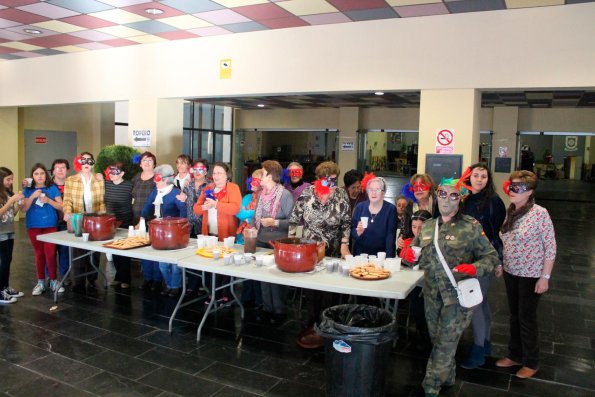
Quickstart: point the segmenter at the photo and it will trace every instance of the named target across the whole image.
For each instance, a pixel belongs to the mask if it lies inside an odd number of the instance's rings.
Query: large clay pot
[[[186,248],[189,242],[190,224],[186,218],[176,217],[166,217],[164,218],[151,220],[149,223],[149,232],[152,248],[159,250],[170,250]]]
[[[116,219],[115,215],[107,214],[99,214],[92,213],[83,215],[83,233],[89,233],[89,241],[101,241],[113,239],[116,233],[116,229],[122,222]]]
[[[324,243],[306,239],[298,238],[286,238],[273,241],[268,242],[274,249],[275,262],[280,270],[287,272],[306,272],[311,271],[319,260],[319,250],[322,245],[324,253]]]

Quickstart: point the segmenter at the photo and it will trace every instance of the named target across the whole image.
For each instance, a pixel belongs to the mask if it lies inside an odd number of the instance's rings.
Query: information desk
[[[193,273],[200,276],[206,272],[213,274],[209,293],[213,296],[208,305],[197,331],[197,339],[200,340],[201,331],[208,315],[219,309],[217,305],[217,292],[229,287],[235,300],[240,306],[242,318],[244,311],[240,301],[235,294],[234,286],[248,279],[253,280],[302,288],[345,294],[382,298],[397,301],[406,297],[424,275],[422,271],[403,270],[392,274],[389,279],[366,281],[344,276],[336,272],[330,273],[324,270],[307,273],[288,273],[280,271],[276,266],[257,266],[253,259],[250,264],[236,265],[224,265],[223,259],[216,260],[195,255],[196,248],[195,240],[191,239],[189,247],[178,250],[156,250],[149,246],[125,250],[109,248],[102,246],[108,241],[83,241],[83,239],[65,231],[38,235],[38,240],[61,245],[68,246],[70,253],[70,269],[63,279],[66,279],[72,267],[72,261],[79,258],[72,258],[72,249],[77,248],[86,250],[147,260],[177,264],[182,270],[182,285],[183,291],[170,318],[168,331],[172,332],[172,324],[178,310],[204,297],[184,302],[186,287],[186,272]],[[230,281],[221,286],[216,286],[216,275],[229,276]],[[115,239],[127,237],[127,231],[122,229],[117,232]],[[257,248],[257,254],[272,254],[272,250]],[[243,246],[233,246],[239,253],[243,253]],[[95,270],[103,275],[99,268],[95,266]],[[56,293],[54,299],[58,298]]]

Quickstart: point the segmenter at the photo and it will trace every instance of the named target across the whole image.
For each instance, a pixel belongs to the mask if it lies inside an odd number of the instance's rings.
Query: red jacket
[[[236,232],[238,227],[238,219],[235,215],[240,211],[242,198],[239,186],[229,181],[226,186],[226,194],[218,200],[217,208],[217,215],[218,237],[219,241],[223,241],[225,237],[236,236]],[[215,185],[212,183],[205,187],[193,208],[195,214],[202,215],[202,233],[206,235],[209,233],[208,220],[208,211],[203,211],[202,206],[206,200],[205,191],[210,189],[214,189]]]

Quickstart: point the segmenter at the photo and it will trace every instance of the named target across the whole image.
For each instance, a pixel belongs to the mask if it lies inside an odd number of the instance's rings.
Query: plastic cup
[[[89,241],[89,233],[82,233],[82,238],[84,242],[85,240],[85,242]]]
[[[223,257],[223,261],[224,265],[230,265],[232,261],[232,255],[230,254],[224,254]]]
[[[218,250],[213,250],[213,258],[214,260],[218,260],[220,255],[220,251]]]
[[[241,265],[243,260],[243,255],[241,254],[234,254],[233,260],[234,258],[234,264],[237,265]]]
[[[257,255],[259,256],[255,256],[256,265],[258,266],[262,266],[264,262],[263,260],[263,256],[261,255]]]
[[[129,226],[128,231],[128,237],[134,237],[135,235],[135,233],[134,226],[130,225],[132,226]]]
[[[200,249],[205,247],[206,246],[206,242],[204,236],[202,237],[198,236],[197,239],[197,248]]]
[[[368,222],[369,218],[367,217],[361,217],[360,220],[364,229],[368,227]]]
[[[421,253],[421,247],[415,246],[411,246],[412,250],[413,250],[415,255],[415,259],[416,261],[418,260]]]
[[[33,182],[33,178],[25,178],[26,182],[26,187],[31,187]]]
[[[377,258],[383,260],[387,259],[386,258],[386,252],[378,252],[377,254]]]

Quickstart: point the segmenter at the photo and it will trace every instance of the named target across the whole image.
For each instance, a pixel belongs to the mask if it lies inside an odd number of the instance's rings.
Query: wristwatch
[[[551,276],[550,274],[543,274],[541,277],[547,280],[550,280]]]

